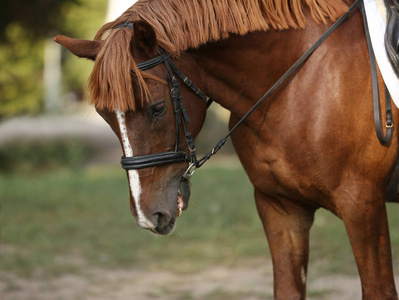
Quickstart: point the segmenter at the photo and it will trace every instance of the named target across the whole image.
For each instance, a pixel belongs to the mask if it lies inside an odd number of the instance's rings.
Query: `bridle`
[[[170,91],[170,95],[173,103],[176,122],[176,141],[175,150],[171,151],[137,156],[128,157],[122,156],[121,161],[122,167],[126,170],[139,169],[174,163],[188,162],[189,166],[183,175],[183,178],[188,179],[193,175],[196,169],[200,167],[215,154],[219,151],[236,128],[244,122],[248,117],[254,111],[296,71],[327,38],[334,31],[347,19],[358,5],[364,18],[364,7],[363,0],[356,0],[346,13],[337,20],[295,63],[258,101],[216,145],[216,146],[199,160],[197,158],[195,144],[187,124],[190,120],[183,103],[179,85],[175,75],[176,75],[197,95],[203,100],[208,108],[212,101],[184,75],[180,71],[173,62],[170,56],[165,50],[160,47],[158,49],[158,56],[145,62],[136,64],[140,70],[146,70],[154,67],[160,64],[164,63],[168,74],[168,82]],[[393,124],[390,105],[390,96],[386,89],[386,126],[387,130],[385,138],[382,134],[382,130],[379,120],[379,104],[378,87],[375,82],[377,74],[374,57],[369,40],[370,38],[366,24],[365,25],[366,36],[369,46],[370,58],[373,81],[373,96],[375,125],[378,138],[381,143],[388,143],[391,137]],[[181,124],[183,126],[189,153],[182,151],[179,146]],[[133,22],[124,22],[115,28],[133,28]]]
[[[176,124],[176,141],[174,151],[169,151],[144,155],[134,156],[129,157],[123,156],[121,159],[122,168],[126,170],[133,170],[146,168],[169,164],[184,162],[188,162],[190,167],[183,173],[183,178],[189,179],[195,171],[198,164],[196,149],[192,135],[188,127],[189,117],[183,103],[179,84],[176,77],[177,76],[197,95],[203,100],[207,109],[213,101],[208,97],[198,88],[193,84],[191,80],[180,71],[173,62],[170,56],[162,47],[158,47],[158,56],[147,61],[137,64],[137,67],[142,71],[150,69],[163,63],[167,70],[170,95],[173,105]],[[180,149],[180,128],[183,127],[185,137],[189,152],[187,153]],[[117,25],[117,28],[133,28],[133,23],[128,22]]]

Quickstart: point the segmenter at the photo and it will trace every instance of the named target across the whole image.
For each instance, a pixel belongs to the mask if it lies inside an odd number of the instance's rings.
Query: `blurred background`
[[[227,299],[272,299],[272,269],[268,247],[255,207],[252,188],[234,153],[230,143],[193,177],[190,207],[179,219],[177,230],[169,237],[157,237],[138,228],[130,214],[127,178],[119,163],[121,148],[116,137],[85,99],[85,85],[92,68],[92,61],[75,58],[51,39],[58,34],[91,40],[100,26],[118,16],[136,1],[110,0],[30,0],[1,1],[0,18],[0,299]],[[327,212],[319,211],[311,235],[311,250],[309,272],[309,299],[352,299],[360,297],[360,286],[352,253],[342,222]],[[228,113],[213,103],[202,132],[197,141],[198,148],[203,152],[211,148],[227,131]],[[397,206],[388,204],[395,267],[398,271],[399,257],[399,210]]]

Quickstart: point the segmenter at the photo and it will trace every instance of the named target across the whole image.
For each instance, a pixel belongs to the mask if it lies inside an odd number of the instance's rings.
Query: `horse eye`
[[[153,119],[160,115],[164,113],[166,109],[166,105],[165,101],[158,103],[150,107],[150,110],[151,116]]]

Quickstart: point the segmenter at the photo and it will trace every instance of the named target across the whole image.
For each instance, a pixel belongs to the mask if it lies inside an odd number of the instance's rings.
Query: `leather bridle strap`
[[[134,169],[140,169],[162,165],[175,163],[179,162],[190,161],[190,157],[186,153],[182,151],[176,152],[170,152],[166,152],[151,154],[139,156],[126,157],[122,157],[121,162],[123,168],[127,170]]]
[[[379,103],[376,64],[372,50],[364,11],[363,0],[356,0],[345,14],[343,15],[321,36],[312,47],[305,52],[294,64],[257,102],[237,123],[229,132],[225,137],[220,140],[212,150],[207,153],[204,157],[197,161],[193,139],[188,129],[187,123],[189,119],[183,104],[178,83],[173,72],[195,93],[204,100],[207,105],[212,101],[207,97],[185,76],[176,67],[168,54],[161,48],[158,50],[159,56],[143,63],[138,64],[139,68],[143,70],[151,68],[161,63],[164,63],[168,72],[168,80],[171,92],[171,96],[175,111],[177,134],[175,151],[165,152],[132,157],[122,157],[121,163],[123,168],[127,170],[143,168],[166,164],[188,161],[190,164],[183,177],[188,179],[192,176],[196,169],[200,167],[223,147],[229,136],[273,93],[291,76],[295,73],[298,69],[327,38],[340,26],[359,5],[364,19],[369,50],[372,73],[373,101],[375,123],[377,135],[381,143],[387,143],[391,139],[393,126],[389,93],[386,90],[386,96],[387,130],[385,138],[383,136],[380,121]],[[179,150],[179,132],[181,123],[185,131],[186,139],[190,153],[188,154]],[[128,28],[132,27],[129,22]]]
[[[137,64],[138,67],[141,71],[149,69],[163,63],[165,65],[168,75],[168,81],[171,99],[172,100],[176,124],[176,139],[174,151],[170,151],[129,157],[122,156],[121,161],[122,167],[127,170],[140,169],[175,163],[185,162],[189,162],[190,166],[184,174],[185,178],[192,165],[197,166],[197,161],[196,150],[193,138],[188,128],[189,117],[183,103],[178,81],[174,75],[174,71],[178,69],[173,63],[168,53],[159,47],[158,51],[159,56],[144,62]],[[180,150],[180,128],[183,127],[189,153]],[[198,95],[204,100],[207,105],[210,99],[203,94],[199,89],[194,86],[195,90],[197,90],[201,93],[195,93]],[[180,75],[186,77],[180,72],[179,70]]]
[[[380,106],[379,93],[377,72],[376,61],[374,53],[372,46],[371,41],[366,14],[363,1],[360,1],[360,8],[363,18],[364,25],[369,55],[370,65],[371,69],[373,101],[374,119],[376,133],[380,143],[386,144],[390,141],[392,134],[393,122],[392,117],[390,95],[388,90],[385,85],[385,93],[386,115],[386,133],[385,138],[381,127],[380,112]]]
[[[196,87],[192,81],[187,77],[172,63],[170,66],[173,70],[176,75],[181,79],[183,83],[185,83],[187,87],[188,87],[206,103],[207,109],[212,104],[213,100],[204,94],[200,89]]]
[[[206,103],[207,109],[212,104],[213,100],[209,97],[204,94],[189,78],[182,73],[172,61],[170,56],[163,48],[159,46],[158,50],[159,56],[144,62],[137,64],[138,68],[142,71],[150,69],[166,61],[168,61],[170,67],[173,71],[182,81],[185,85],[189,88]]]
[[[152,68],[170,59],[170,55],[166,52],[159,52],[160,55],[154,58],[141,63],[138,63],[137,66],[141,71],[147,70]]]

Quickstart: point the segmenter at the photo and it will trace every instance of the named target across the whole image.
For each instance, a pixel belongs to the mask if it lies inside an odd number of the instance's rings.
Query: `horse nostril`
[[[158,212],[153,215],[153,220],[156,227],[157,228],[162,228],[169,224],[169,223],[171,219],[169,215],[165,213]]]

